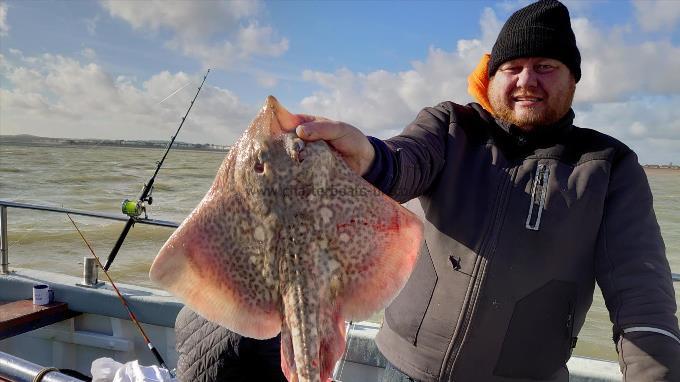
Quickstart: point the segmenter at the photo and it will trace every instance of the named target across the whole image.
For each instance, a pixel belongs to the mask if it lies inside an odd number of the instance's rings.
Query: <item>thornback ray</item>
[[[150,279],[180,298],[190,307],[206,318],[245,336],[260,339],[271,338],[281,332],[282,369],[289,381],[314,382],[327,380],[337,360],[342,356],[345,344],[345,320],[361,320],[387,305],[403,287],[414,266],[422,240],[422,223],[415,215],[379,191],[351,170],[339,154],[324,141],[304,142],[291,131],[301,121],[270,95],[259,113],[225,158],[210,189],[199,204],[167,241],[152,264]]]

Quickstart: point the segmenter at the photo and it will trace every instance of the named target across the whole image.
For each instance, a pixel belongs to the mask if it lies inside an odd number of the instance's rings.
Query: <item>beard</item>
[[[490,81],[488,93],[489,101],[493,109],[493,113],[496,118],[511,123],[516,126],[525,131],[531,131],[540,126],[545,126],[553,124],[560,120],[569,110],[571,107],[575,91],[575,82],[571,81],[568,86],[564,91],[557,92],[549,96],[543,91],[529,91],[525,89],[517,89],[511,94],[506,96],[502,89],[495,89],[493,80]],[[540,107],[523,108],[518,111],[513,108],[514,101],[510,98],[521,95],[533,95],[542,98]]]

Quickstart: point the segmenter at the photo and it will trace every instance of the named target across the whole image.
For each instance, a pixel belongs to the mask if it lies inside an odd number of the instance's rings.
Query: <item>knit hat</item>
[[[569,12],[563,4],[556,0],[540,0],[513,13],[503,27],[492,49],[488,75],[492,77],[503,62],[522,57],[545,57],[559,60],[569,68],[577,83],[581,76],[580,64],[581,58],[571,26]]]

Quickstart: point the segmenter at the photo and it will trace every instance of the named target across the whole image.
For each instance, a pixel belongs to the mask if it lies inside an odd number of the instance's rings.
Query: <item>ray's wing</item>
[[[216,182],[198,206],[167,241],[152,264],[150,277],[155,283],[179,297],[190,307],[207,319],[248,337],[261,339],[273,337],[279,333],[281,326],[281,318],[277,308],[279,299],[276,269],[267,253],[272,241],[259,218],[250,212],[240,196]]]
[[[344,163],[335,167],[335,174],[331,179],[332,189],[338,190],[336,199],[330,201],[331,209],[334,213],[335,233],[329,247],[331,255],[340,263],[343,270],[341,284],[336,303],[341,304],[342,315],[355,320],[368,318],[371,314],[389,304],[405,284],[415,264],[422,241],[422,223],[418,217],[381,192],[350,170]]]

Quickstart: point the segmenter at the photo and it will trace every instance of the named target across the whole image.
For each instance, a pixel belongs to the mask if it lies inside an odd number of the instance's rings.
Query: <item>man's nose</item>
[[[536,87],[537,85],[537,75],[531,67],[524,67],[522,71],[518,75],[517,83],[517,87],[523,88]]]

